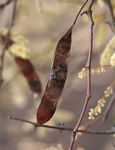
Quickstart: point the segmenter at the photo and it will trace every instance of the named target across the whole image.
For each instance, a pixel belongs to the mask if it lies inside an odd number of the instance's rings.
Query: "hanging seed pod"
[[[42,100],[39,106],[37,113],[37,121],[39,126],[43,124],[48,121],[52,117],[55,112],[58,102],[63,90],[67,76],[68,68],[69,59],[70,55],[71,42],[72,30],[70,29],[60,40],[56,48],[54,59],[51,71],[50,79],[49,79],[46,87],[45,92],[42,98]]]
[[[56,48],[53,64],[51,69],[51,73],[50,78],[48,81],[44,94],[42,98],[42,100],[38,108],[37,114],[36,114],[38,126],[40,126],[50,120],[53,115],[54,114],[59,100],[63,90],[67,76],[68,70],[68,66],[70,54],[71,43],[72,31],[81,12],[85,5],[87,4],[88,0],[86,0],[86,1],[80,9],[73,23],[67,32],[59,41]]]
[[[14,57],[16,63],[20,69],[21,73],[23,74],[26,79],[31,90],[36,93],[39,94],[42,92],[41,83],[39,78],[35,70],[33,65],[32,64],[29,60],[30,59],[26,59],[19,57]]]

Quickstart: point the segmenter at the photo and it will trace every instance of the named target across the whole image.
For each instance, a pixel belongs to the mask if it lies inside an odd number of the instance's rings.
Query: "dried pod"
[[[29,59],[25,59],[20,57],[14,57],[16,63],[20,69],[20,70],[26,79],[28,83],[31,90],[36,93],[40,94],[42,92],[41,83],[39,78],[35,70],[33,65],[32,64]]]
[[[43,124],[48,121],[52,117],[55,112],[57,105],[57,104],[62,93],[62,91],[64,87],[67,76],[68,68],[68,66],[70,54],[71,43],[72,29],[70,28],[68,32],[62,37],[58,43],[58,44],[56,48],[54,59],[51,71],[50,79],[48,81],[44,94],[42,98],[42,100],[39,106],[36,117],[37,117],[37,122],[39,126]]]

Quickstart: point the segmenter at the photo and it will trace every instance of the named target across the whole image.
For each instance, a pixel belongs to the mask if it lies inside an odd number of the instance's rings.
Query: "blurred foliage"
[[[63,150],[63,149],[62,145],[58,144],[57,146],[52,146],[48,148],[44,149],[47,150]]]
[[[27,43],[23,41],[28,38],[27,49],[29,52],[30,58],[34,65],[36,69],[40,74],[43,84],[43,88],[45,88],[50,71],[50,68],[54,53],[55,48],[59,38],[65,33],[70,26],[74,19],[79,8],[83,4],[84,0],[53,0],[55,1],[47,0],[19,0],[18,3],[16,15],[15,25],[12,30],[12,34],[14,39],[18,38],[14,35],[19,35],[19,41],[17,41],[18,44]],[[5,96],[1,96],[1,100],[0,105],[4,108],[7,103],[7,111],[5,108],[4,112],[9,115],[11,111],[15,116],[19,117],[25,117],[29,120],[35,121],[35,114],[39,103],[42,97],[38,97],[36,100],[33,96],[33,93],[29,90],[28,85],[19,71],[11,56],[6,51],[4,70],[4,82],[3,86],[1,90],[1,95],[5,95]],[[96,0],[93,13],[94,21],[95,21],[94,54],[98,54],[101,58],[94,62],[94,65],[100,63],[103,67],[100,66],[96,68],[92,69],[92,73],[102,73],[102,72],[106,74],[106,70],[105,65],[111,65],[114,69],[115,63],[115,39],[107,22],[107,14],[103,0]],[[71,59],[72,63],[75,61],[74,65],[71,67],[70,65],[70,73],[75,70],[83,65],[86,60],[86,54],[88,50],[89,41],[87,41],[88,37],[88,28],[87,26],[88,20],[87,16],[84,15],[80,17],[78,27],[75,27],[73,38],[74,39],[72,47]],[[59,104],[59,107],[54,116],[48,123],[52,125],[57,125],[60,121],[65,124],[75,121],[75,115],[78,116],[78,114],[73,113],[78,109],[79,111],[79,101],[75,101],[80,99],[79,94],[76,98],[68,96],[70,91],[66,87],[62,99],[66,105],[66,101],[69,106],[62,106],[64,108],[60,108],[62,103]],[[54,130],[48,130],[44,128],[39,128],[36,133],[36,136],[40,139],[45,139],[49,137]],[[81,86],[81,79],[79,84],[77,78],[73,78],[73,76],[67,83],[67,87],[69,84],[69,88],[76,91],[77,90],[76,86],[78,86],[78,90]],[[31,137],[31,131],[33,131],[33,127],[25,123],[23,123],[21,127],[21,132],[29,133]],[[58,145],[51,147],[47,146],[46,150],[62,150],[64,146]],[[105,101],[98,101],[98,107],[97,112],[99,113],[101,111],[100,109],[104,104]],[[87,76],[87,70],[83,68],[81,76]],[[114,13],[115,15],[115,0],[111,0]],[[28,52],[24,49],[20,54],[26,56]],[[13,51],[18,48],[10,50],[17,54],[18,53]],[[80,59],[84,56],[82,64],[80,64],[82,59]],[[9,129],[5,129],[8,133],[9,133]],[[22,148],[18,148],[18,150],[23,149],[23,143]],[[73,103],[72,99],[75,99],[74,103]],[[77,107],[73,109],[74,105]],[[8,110],[9,105],[11,108]],[[70,85],[70,81],[73,85]],[[74,87],[74,83],[77,83]],[[72,108],[69,110],[66,108]],[[62,139],[66,141],[66,138]],[[21,44],[26,47],[26,45]],[[6,96],[5,92],[7,92]]]
[[[111,63],[110,60],[111,62],[111,58],[112,56],[113,57],[114,52],[115,54],[115,36],[113,36],[107,44],[101,55],[100,59],[100,63],[102,66],[106,65],[110,65]],[[114,59],[112,57],[112,63],[113,61],[112,65],[113,64],[115,63],[114,61],[113,63]]]

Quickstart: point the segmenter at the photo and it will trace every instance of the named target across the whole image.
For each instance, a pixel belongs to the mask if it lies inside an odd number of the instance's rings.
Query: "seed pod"
[[[19,57],[14,57],[16,63],[20,69],[20,70],[26,79],[28,83],[31,90],[36,93],[40,94],[42,92],[41,83],[39,78],[35,70],[33,65],[32,64],[29,60],[30,59],[26,59]]]
[[[68,68],[68,66],[70,54],[71,42],[72,30],[70,27],[70,30],[62,37],[58,43],[57,47],[56,48],[54,59],[51,71],[50,79],[48,81],[44,94],[42,98],[42,100],[39,106],[36,117],[37,117],[37,122],[39,126],[47,122],[52,117],[55,112],[57,105],[63,90],[67,76]]]

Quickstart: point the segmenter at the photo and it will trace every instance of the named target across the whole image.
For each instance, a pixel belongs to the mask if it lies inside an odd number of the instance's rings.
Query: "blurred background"
[[[11,120],[7,120],[9,116],[30,120],[36,122],[36,114],[42,95],[38,95],[37,99],[30,89],[25,79],[19,70],[12,56],[6,51],[3,73],[4,82],[0,88],[0,150],[64,150],[68,148],[71,136],[71,132],[65,131],[61,132],[57,130],[41,128],[35,130],[32,125],[25,123]],[[27,46],[30,54],[30,60],[38,73],[42,84],[43,94],[46,85],[49,78],[51,66],[56,46],[59,40],[67,31],[75,19],[77,13],[84,1],[80,0],[18,0],[16,12],[15,24],[12,30],[12,34],[15,34],[23,36],[29,41]],[[86,92],[86,78],[80,79],[78,77],[78,73],[85,65],[87,61],[88,52],[90,45],[90,24],[86,16],[84,15],[80,16],[74,28],[72,38],[72,44],[69,68],[69,72],[67,80],[55,114],[47,124],[50,125],[60,125],[73,128],[77,122],[82,109]],[[92,63],[92,67],[99,66],[100,56],[106,45],[114,34],[108,24],[106,23],[107,19],[107,11],[104,2],[99,0],[94,4],[93,13],[95,23],[94,30],[94,43]],[[103,73],[92,75],[92,97],[89,103],[85,117],[82,125],[85,125],[88,121],[88,113],[90,108],[95,106],[100,97],[102,97],[105,89],[114,79],[115,69],[110,67]],[[83,134],[78,140],[81,147],[86,150],[115,150],[115,141],[112,135],[89,135]],[[11,21],[13,2],[0,11],[0,28],[8,28]],[[91,128],[99,131],[111,129],[115,119],[115,112],[113,107],[106,122],[98,121]],[[6,3],[6,0],[0,0],[0,4]],[[115,5],[114,0],[112,2],[113,9]],[[110,101],[107,98],[107,103]]]

